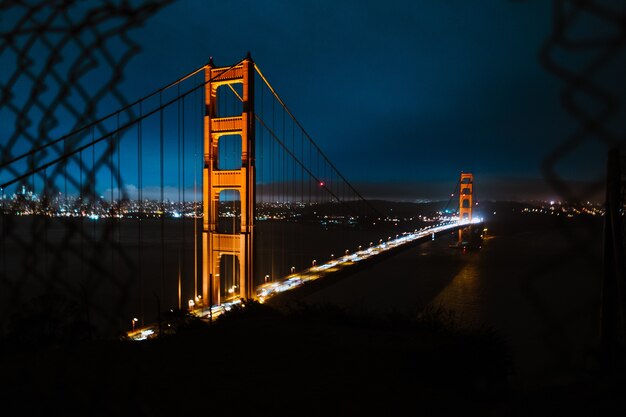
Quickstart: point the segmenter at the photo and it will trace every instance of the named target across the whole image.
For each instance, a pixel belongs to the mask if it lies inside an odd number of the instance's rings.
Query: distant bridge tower
[[[255,199],[255,189],[254,134],[255,130],[254,111],[254,64],[249,54],[240,64],[233,67],[214,67],[211,59],[205,70],[205,99],[206,109],[204,121],[203,218],[203,265],[202,269],[203,297],[206,303],[218,304],[222,303],[221,296],[220,264],[224,255],[234,255],[240,276],[229,296],[239,296],[245,298],[252,298],[253,290],[253,242]],[[230,233],[221,233],[218,223],[220,193],[226,190],[235,190],[239,192],[241,217],[239,230],[235,229]],[[235,135],[241,137],[241,166],[236,169],[220,169],[218,146],[222,136]],[[221,86],[234,92],[236,84],[241,84],[242,114],[225,117],[218,117],[218,90]],[[233,281],[237,276],[237,268],[233,268]]]
[[[461,172],[461,175],[459,184],[459,221],[472,221],[473,193],[473,174]],[[458,241],[462,243],[463,239],[464,229],[470,230],[468,226],[463,229],[459,229],[458,236]]]
[[[462,221],[466,220],[471,221],[472,219],[473,195],[473,173],[466,173],[462,172],[460,179],[459,207],[459,220]]]

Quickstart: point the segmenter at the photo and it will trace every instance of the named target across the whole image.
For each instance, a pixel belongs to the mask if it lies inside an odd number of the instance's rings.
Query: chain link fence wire
[[[16,1],[2,1],[0,10],[0,184],[10,184],[1,190],[0,295],[0,335],[26,343],[95,337],[94,328],[107,333],[129,330],[120,320],[127,308],[136,278],[136,263],[125,254],[120,244],[118,223],[89,224],[85,217],[95,206],[108,204],[103,197],[97,195],[96,177],[110,177],[120,191],[124,182],[120,175],[119,142],[113,136],[99,146],[89,146],[89,142],[115,129],[115,120],[106,124],[90,125],[101,113],[128,107],[122,87],[126,65],[141,49],[129,33],[140,26],[172,0],[104,0],[89,2],[71,0],[39,1]],[[83,215],[65,218],[52,217],[52,206],[69,214],[78,212]],[[129,108],[117,117],[117,123],[134,118],[133,109]],[[113,190],[107,209],[113,209]]]
[[[606,178],[603,174],[583,186],[564,175],[561,168],[570,161],[600,158],[605,162],[608,149],[623,148],[625,136],[624,121],[626,117],[624,110],[624,66],[626,62],[626,3],[622,1],[601,1],[553,0],[551,33],[540,49],[539,58],[543,67],[561,81],[560,100],[562,106],[576,123],[575,131],[562,139],[546,154],[541,163],[541,171],[544,180],[561,200],[574,207],[582,208],[586,202],[604,193]],[[565,242],[548,261],[538,263],[523,280],[521,292],[543,324],[542,341],[551,354],[555,364],[567,370],[577,365],[596,367],[601,359],[599,349],[600,334],[601,288],[603,265],[601,247],[603,230],[597,222],[580,227],[575,226],[566,216],[552,217]],[[551,282],[557,285],[593,288],[593,294],[578,299],[578,304],[555,308],[555,300],[544,297],[541,289]],[[578,283],[576,273],[566,276],[563,271],[574,271],[578,268],[596,270],[598,275],[586,277],[590,281],[584,284]],[[578,351],[573,346],[574,333],[585,333],[588,343]],[[623,217],[624,200],[622,194],[621,211]]]
[[[128,330],[129,298],[136,285],[137,265],[122,249],[119,238],[120,226],[111,222],[97,228],[83,217],[63,221],[46,215],[46,207],[59,197],[70,210],[87,211],[95,204],[104,204],[95,193],[96,176],[112,176],[118,191],[124,182],[120,176],[117,143],[112,139],[99,147],[76,153],[59,163],[51,162],[78,149],[95,136],[105,134],[108,126],[88,127],[103,107],[117,109],[127,105],[121,86],[124,68],[140,49],[129,34],[172,0],[82,2],[66,0],[42,1],[5,1],[0,6],[0,184],[17,178],[21,180],[2,190],[0,257],[0,330],[2,334],[28,341],[91,337],[91,328]],[[552,31],[539,53],[542,65],[563,82],[561,101],[564,108],[578,124],[577,130],[560,141],[545,157],[541,165],[544,180],[565,201],[572,205],[581,204],[604,188],[605,178],[598,178],[586,188],[575,188],[559,170],[560,164],[595,144],[605,148],[624,147],[624,91],[619,91],[613,81],[622,77],[625,59],[626,17],[623,2],[553,0]],[[562,347],[568,345],[568,329],[583,323],[599,333],[600,291],[595,302],[584,302],[558,315],[541,293],[541,285],[555,276],[564,263],[584,262],[601,272],[603,258],[588,242],[601,241],[602,229],[588,228],[583,233],[567,226],[565,217],[555,218],[568,244],[549,262],[540,264],[524,280],[521,291],[545,325],[543,336],[546,344],[563,361],[571,360],[571,352],[563,352]],[[52,139],[81,128],[83,132],[50,145]],[[16,211],[38,215],[17,216]],[[133,114],[120,116],[133,120]],[[111,297],[97,297],[104,292]]]

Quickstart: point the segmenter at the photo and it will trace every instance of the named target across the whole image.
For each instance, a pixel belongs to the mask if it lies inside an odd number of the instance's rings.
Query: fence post
[[[616,363],[621,349],[624,345],[625,328],[624,313],[624,254],[622,221],[621,217],[624,204],[622,197],[622,179],[621,154],[619,148],[614,148],[608,151],[607,169],[603,253],[603,274],[601,292],[601,318],[600,322],[601,350],[603,365],[610,370]]]

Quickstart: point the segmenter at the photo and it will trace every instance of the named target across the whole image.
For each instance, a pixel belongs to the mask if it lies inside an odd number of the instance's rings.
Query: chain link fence
[[[32,338],[51,329],[54,337],[87,337],[95,316],[113,329],[128,330],[128,325],[118,321],[127,306],[136,266],[113,237],[117,230],[114,222],[97,230],[83,220],[62,222],[44,215],[46,204],[32,200],[36,197],[49,200],[66,197],[73,192],[80,197],[65,203],[73,210],[85,210],[98,201],[93,185],[98,175],[115,176],[119,171],[114,140],[93,154],[76,151],[93,137],[94,129],[87,128],[103,108],[118,109],[128,105],[121,88],[124,69],[140,49],[129,34],[172,0],[83,2],[66,0],[42,1],[5,1],[0,6],[0,135],[0,183],[21,178],[2,191],[0,297],[0,322],[3,332],[21,332],[19,337]],[[624,147],[624,91],[615,88],[625,62],[626,20],[624,2],[552,0],[553,17],[550,35],[541,48],[539,58],[543,66],[563,83],[560,96],[563,107],[577,123],[577,130],[560,140],[541,161],[542,177],[565,202],[581,205],[605,187],[605,177],[596,178],[588,187],[576,187],[558,170],[561,163],[586,151],[591,143],[604,149]],[[552,276],[574,252],[582,259],[602,271],[602,258],[587,242],[601,240],[602,231],[596,228],[582,234],[568,227],[560,227],[570,245],[562,250],[562,257],[538,266],[525,280],[522,292],[550,329],[549,339],[565,338],[562,329],[582,316],[601,309],[599,305],[574,307],[570,316],[554,316],[539,292],[537,283]],[[109,291],[116,302],[100,303],[94,296],[96,291]],[[50,145],[51,139],[84,127],[82,133]],[[16,211],[44,210],[37,216],[14,216]],[[63,163],[50,163],[70,153]],[[80,276],[80,283],[71,279],[72,275]],[[619,204],[623,214],[624,193]],[[124,179],[117,177],[118,190]],[[27,306],[25,300],[36,300]]]
[[[126,256],[114,234],[119,231],[113,221],[97,226],[85,223],[83,215],[100,202],[94,185],[98,176],[115,176],[116,184],[123,184],[116,155],[118,141],[110,140],[100,147],[84,145],[98,135],[105,135],[109,129],[104,125],[90,126],[98,117],[128,105],[122,86],[126,64],[141,50],[130,32],[140,26],[172,0],[103,0],[86,2],[71,0],[8,1],[0,3],[0,135],[0,183],[6,185],[1,191],[2,199],[0,256],[2,264],[0,272],[0,332],[15,340],[27,342],[50,341],[94,337],[93,328],[102,328],[108,332],[128,330],[120,322],[120,313],[127,308],[129,295],[134,284],[136,264]],[[68,212],[82,212],[83,217],[62,219],[51,216],[49,209],[53,204]],[[96,292],[108,292],[110,296],[103,302],[96,296]],[[62,136],[75,130],[78,134]]]
[[[558,140],[541,161],[541,171],[544,180],[561,200],[573,207],[583,208],[586,202],[604,194],[607,179],[604,173],[596,178],[588,178],[585,187],[563,175],[562,166],[572,160],[606,160],[609,149],[624,150],[625,124],[623,71],[626,60],[626,3],[618,1],[602,1],[552,0],[552,27],[539,52],[539,60],[546,70],[561,81],[560,100],[562,107],[577,124],[572,133]],[[554,216],[553,221],[566,243],[551,260],[540,263],[525,279],[521,289],[530,306],[546,325],[543,339],[556,360],[572,363],[596,364],[603,358],[599,350],[602,337],[601,322],[606,320],[606,292],[611,290],[602,281],[602,271],[607,267],[599,247],[610,230],[590,221],[585,227],[574,227],[567,218]],[[563,309],[553,308],[554,300],[543,297],[541,291],[546,282],[553,281],[569,267],[574,270],[582,266],[597,271],[597,275],[586,277],[594,283],[584,285],[595,289],[576,305],[568,305]],[[588,342],[582,358],[571,358],[572,352],[563,352],[563,346],[571,346],[571,335],[583,328],[591,330],[593,340]],[[611,279],[621,282],[615,289],[623,288],[623,270]],[[622,218],[624,211],[624,199],[622,194],[619,208]],[[624,259],[626,254],[622,245],[618,258]],[[620,343],[623,347],[624,331],[622,327]],[[561,282],[562,285],[579,285],[574,282]],[[623,309],[623,300],[620,307],[612,306],[615,311]],[[624,176],[624,165],[622,164],[622,185]]]

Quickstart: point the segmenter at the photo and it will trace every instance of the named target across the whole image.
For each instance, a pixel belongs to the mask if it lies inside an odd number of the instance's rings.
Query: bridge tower
[[[207,303],[218,304],[222,302],[221,297],[220,264],[224,255],[235,256],[239,272],[238,288],[231,295],[246,298],[253,298],[253,244],[255,197],[255,147],[254,134],[255,130],[254,109],[254,64],[249,54],[247,58],[234,67],[214,67],[212,59],[205,69],[204,161],[203,176],[203,228],[202,239],[203,263],[202,270],[203,298]],[[240,230],[235,230],[231,233],[221,233],[218,224],[220,193],[226,190],[235,190],[239,192],[240,204]],[[235,135],[241,137],[241,166],[237,169],[219,169],[219,141],[226,135]],[[242,84],[242,94],[235,93],[242,102],[242,114],[226,117],[218,117],[218,87],[230,88],[234,93],[236,84]],[[232,273],[236,277],[236,268]]]
[[[459,221],[472,221],[473,197],[473,174],[469,173],[461,172],[459,189]],[[458,240],[460,243],[463,239],[463,229],[459,229],[459,235]]]
[[[459,221],[467,220],[472,221],[473,193],[473,174],[469,173],[461,172],[460,182],[459,205]]]

